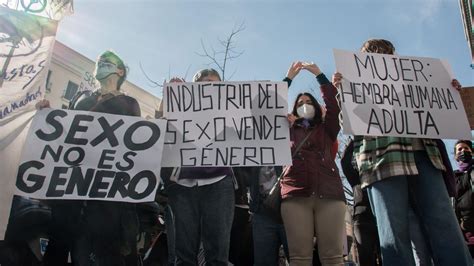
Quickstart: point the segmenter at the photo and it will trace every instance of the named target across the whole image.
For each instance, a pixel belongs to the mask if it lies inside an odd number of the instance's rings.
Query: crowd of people
[[[291,90],[291,83],[301,71],[309,71],[319,83],[323,102],[319,102],[311,93],[298,93],[289,115],[292,166],[234,167],[197,167],[163,168],[161,172],[164,187],[160,195],[166,195],[165,225],[167,236],[167,265],[198,265],[202,260],[207,265],[228,265],[229,261],[235,265],[278,265],[282,246],[288,265],[344,265],[344,249],[347,205],[339,169],[335,161],[341,124],[337,88],[344,76],[335,72],[330,81],[315,63],[297,61],[291,65],[284,79]],[[474,254],[474,177],[472,171],[472,141],[462,139],[456,143],[454,154],[459,169],[453,171],[446,148],[441,140],[417,138],[394,137],[354,136],[347,146],[341,160],[342,171],[353,188],[354,202],[352,218],[359,265],[471,265]],[[73,265],[140,265],[136,239],[140,229],[140,204],[94,201],[50,200],[52,219],[49,229],[49,242],[43,261],[44,265],[67,265],[69,253]],[[140,117],[140,107],[135,99],[122,93],[120,89],[127,75],[125,64],[115,53],[108,51],[100,56],[96,64],[95,76],[101,88],[93,93],[81,92],[71,101],[70,109]],[[362,45],[361,52],[387,54],[395,54],[395,49],[390,41],[371,38]],[[276,217],[266,210],[264,203],[276,181],[281,187],[281,217]],[[211,68],[197,72],[192,81],[221,81],[219,73]],[[43,100],[37,104],[37,109],[49,108],[49,101]],[[461,90],[457,80],[452,80],[453,89]],[[179,77],[170,82],[184,82]]]

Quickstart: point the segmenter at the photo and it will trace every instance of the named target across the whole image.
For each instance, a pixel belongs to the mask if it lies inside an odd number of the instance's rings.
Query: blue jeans
[[[433,265],[432,260],[432,255],[429,246],[428,246],[426,234],[420,224],[418,216],[415,213],[411,207],[409,213],[409,225],[410,235],[415,264],[417,266],[429,266]]]
[[[374,183],[368,187],[368,196],[378,226],[383,266],[400,265],[415,266],[412,249],[410,242],[409,210],[411,205],[419,219],[420,225],[426,231],[426,240],[432,252],[434,265],[467,265],[471,266],[472,262],[462,236],[443,180],[442,173],[433,166],[426,152],[420,151],[414,153],[419,175],[411,176],[395,176]]]
[[[272,219],[263,214],[255,213],[252,217],[252,226],[254,249],[254,266],[275,266],[279,265],[279,250],[281,245],[283,245],[286,257],[289,258],[288,246],[284,226],[285,225],[277,223]]]
[[[167,205],[165,210],[165,214],[164,219],[165,217],[166,234],[167,238],[168,254],[168,261],[169,265],[175,265],[176,256],[175,255],[175,236],[174,217],[173,210],[172,210],[170,205]]]
[[[197,259],[200,243],[202,241],[204,248],[206,263],[207,266],[220,265],[228,265],[228,260],[230,236],[233,219],[235,198],[233,178],[228,176],[216,183],[203,186],[187,187],[179,185],[174,185],[169,188],[169,203],[174,214],[175,236],[175,245],[176,265],[197,265]]]

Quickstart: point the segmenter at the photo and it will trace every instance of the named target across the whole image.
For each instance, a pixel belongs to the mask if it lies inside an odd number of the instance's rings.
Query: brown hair
[[[309,97],[314,107],[315,111],[315,116],[310,120],[314,126],[315,125],[322,123],[323,118],[322,117],[322,113],[320,104],[312,94],[307,92],[303,92],[298,94],[294,102],[292,111],[291,113],[297,117],[299,117],[297,111],[297,106],[299,98],[304,95],[305,96]]]
[[[457,153],[456,146],[461,143],[465,144],[470,147],[471,151],[473,149],[472,145],[472,141],[468,140],[459,140],[455,143],[454,147],[454,151],[455,157]]]
[[[197,82],[201,81],[206,77],[210,76],[214,76],[218,77],[219,80],[221,80],[219,73],[214,69],[212,68],[208,68],[210,69],[203,69],[197,72],[193,77],[193,82]]]
[[[391,42],[387,40],[381,39],[369,39],[363,44],[361,48],[361,52],[373,53],[386,54],[394,54],[395,52],[395,48]]]

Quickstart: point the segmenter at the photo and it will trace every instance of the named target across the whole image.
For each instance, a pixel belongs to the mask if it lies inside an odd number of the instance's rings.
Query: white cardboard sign
[[[451,82],[453,78],[445,62],[438,59],[418,57],[408,57],[370,53],[356,53],[334,49],[334,53],[337,71],[341,73],[343,78],[340,88],[340,98],[342,103],[343,123],[343,133],[355,135],[384,136],[393,136],[422,138],[469,139],[471,134],[465,111],[458,91],[452,87]]]
[[[291,165],[291,157],[289,135],[289,124],[287,118],[287,93],[288,87],[286,82],[250,81],[252,82],[221,82],[169,83],[164,85],[164,115],[168,121],[162,165],[166,167],[193,166],[252,166],[275,165]]]
[[[116,115],[92,112],[64,110],[60,109],[44,109],[37,113],[32,123],[22,155],[16,180],[17,194],[38,199],[70,199],[116,201],[125,202],[146,202],[153,201],[159,181],[161,162],[166,121],[162,120],[144,120],[138,117]]]

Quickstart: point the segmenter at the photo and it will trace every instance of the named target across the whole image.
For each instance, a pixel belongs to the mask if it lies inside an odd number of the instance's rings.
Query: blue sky
[[[235,38],[236,50],[245,52],[241,56],[229,63],[227,73],[234,73],[231,80],[282,80],[291,62],[295,60],[315,61],[329,77],[335,70],[332,48],[337,48],[356,51],[367,38],[387,38],[393,42],[399,55],[432,57],[448,59],[456,76],[463,85],[474,85],[474,71],[470,67],[470,56],[462,25],[458,0],[452,0],[307,0],[280,1],[276,0],[215,0],[211,1],[157,0],[81,0],[75,2],[75,14],[64,19],[59,26],[57,39],[90,58],[94,58],[105,49],[112,49],[122,56],[130,69],[129,81],[161,97],[161,89],[152,87],[140,70],[140,61],[150,78],[160,82],[170,76],[185,76],[188,67],[188,81],[196,71],[207,66],[210,60],[196,55],[201,51],[201,39],[206,45],[218,48],[218,38],[225,38],[234,26],[243,22],[246,29]],[[302,73],[295,81],[291,88],[289,97],[290,103],[298,91],[307,91],[316,85],[310,73]]]
[[[470,55],[462,24],[458,0],[302,0],[214,0],[210,1],[172,0],[75,0],[75,14],[63,19],[59,27],[57,39],[90,58],[95,58],[106,49],[113,49],[122,57],[130,69],[129,80],[156,95],[161,97],[161,88],[153,88],[139,68],[140,62],[149,76],[160,83],[171,75],[184,77],[188,68],[187,81],[197,70],[208,66],[209,60],[198,55],[201,51],[201,39],[206,45],[218,48],[218,38],[225,38],[235,26],[243,22],[246,29],[235,38],[236,50],[243,51],[242,56],[230,62],[227,69],[228,74],[235,72],[231,80],[282,80],[291,62],[297,60],[314,61],[330,77],[335,70],[332,48],[356,51],[367,38],[384,38],[393,41],[399,55],[430,57],[446,59],[450,63],[457,78],[464,86],[474,86],[474,70],[470,68]],[[289,102],[293,101],[296,94],[301,91],[307,91],[317,86],[314,78],[308,73],[301,73],[295,80],[289,92]],[[448,141],[448,149],[452,150],[452,141]]]

